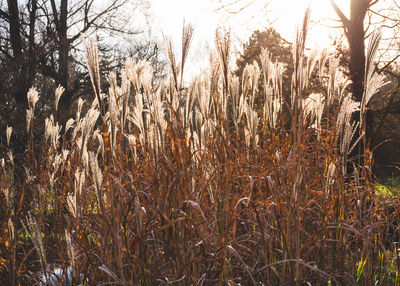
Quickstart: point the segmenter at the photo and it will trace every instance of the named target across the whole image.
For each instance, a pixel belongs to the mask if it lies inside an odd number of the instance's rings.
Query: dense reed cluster
[[[24,167],[24,182],[14,180],[13,151],[5,146],[8,156],[1,159],[0,176],[1,189],[0,242],[0,284],[59,284],[68,279],[72,285],[300,285],[386,285],[400,282],[397,237],[399,205],[396,197],[387,198],[376,194],[371,178],[372,155],[365,142],[360,161],[349,157],[354,147],[365,139],[365,116],[369,102],[385,82],[384,78],[374,72],[373,64],[381,33],[377,30],[370,40],[363,102],[355,102],[348,90],[349,80],[340,69],[338,60],[326,50],[304,53],[308,21],[308,12],[293,44],[294,71],[290,94],[283,94],[282,77],[286,66],[273,60],[265,48],[260,55],[261,67],[255,62],[245,67],[242,79],[232,75],[229,32],[216,32],[216,51],[210,54],[210,69],[184,86],[183,73],[194,29],[189,24],[184,27],[181,60],[177,60],[171,41],[165,38],[166,55],[169,61],[170,77],[155,87],[152,77],[152,67],[148,62],[127,60],[124,69],[108,76],[109,90],[101,90],[98,51],[94,42],[89,42],[86,49],[88,68],[95,96],[92,102],[78,101],[76,114],[62,127],[53,116],[46,118],[44,138],[35,138],[32,132],[39,93],[33,88],[28,92],[27,131],[29,138]],[[317,77],[326,92],[309,94],[305,92],[311,77]],[[64,90],[60,87],[56,89],[55,110]],[[13,139],[11,126],[7,131],[7,142]],[[41,149],[35,148],[35,142],[42,140]],[[349,164],[354,166],[349,174]]]

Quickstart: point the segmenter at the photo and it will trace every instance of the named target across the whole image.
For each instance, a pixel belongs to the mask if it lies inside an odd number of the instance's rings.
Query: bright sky
[[[262,30],[270,25],[271,21],[273,26],[284,38],[291,42],[294,38],[296,26],[301,23],[306,7],[311,6],[311,21],[321,21],[325,24],[338,25],[338,24],[326,18],[337,18],[329,0],[270,0],[267,10],[263,9],[267,0],[258,0],[239,14],[229,16],[223,11],[216,11],[222,5],[218,2],[225,1],[231,2],[234,0],[151,0],[152,5],[151,12],[153,19],[153,32],[159,36],[163,34],[172,37],[176,47],[180,47],[182,26],[184,20],[195,25],[194,39],[189,54],[189,64],[193,70],[198,69],[204,64],[204,59],[208,54],[207,46],[213,46],[215,31],[218,26],[230,28],[235,42],[240,44],[235,48],[240,49],[241,43],[245,42],[254,30],[258,29]],[[326,46],[330,44],[329,34],[341,32],[341,30],[329,28],[319,24],[312,24],[308,43],[311,48],[318,46]],[[349,7],[349,0],[334,0],[344,13],[348,15]],[[246,3],[250,0],[241,0]]]

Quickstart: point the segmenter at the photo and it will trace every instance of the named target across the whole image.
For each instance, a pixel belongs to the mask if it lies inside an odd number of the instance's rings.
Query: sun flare
[[[254,1],[245,0],[241,1],[224,0],[220,1],[210,0],[197,1],[191,0],[173,0],[167,1],[157,0],[153,0],[153,12],[159,28],[163,33],[180,35],[183,20],[189,21],[194,23],[196,27],[196,37],[202,40],[213,40],[214,30],[219,26],[226,26],[231,28],[235,35],[243,40],[247,38],[254,30],[261,29],[272,25],[284,37],[290,40],[294,35],[295,28],[302,20],[303,13],[308,6],[311,10],[311,21],[317,24],[312,27],[311,35],[313,36],[312,42],[321,42],[326,45],[329,41],[329,34],[336,32],[329,26],[339,26],[333,19],[337,19],[335,12],[329,0],[282,0],[278,1],[274,0],[266,1],[262,0]],[[349,4],[347,0],[335,0],[335,3],[341,8],[346,16],[349,12]]]

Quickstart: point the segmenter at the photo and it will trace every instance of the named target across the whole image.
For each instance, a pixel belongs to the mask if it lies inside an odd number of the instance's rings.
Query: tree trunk
[[[350,20],[347,25],[347,31],[346,35],[349,43],[350,52],[349,67],[351,79],[353,83],[352,88],[353,93],[353,97],[356,101],[361,102],[363,94],[364,87],[365,65],[365,46],[364,42],[365,38],[364,25],[364,21],[369,4],[369,0],[352,0],[350,10]]]
[[[365,55],[365,46],[364,39],[365,41],[364,20],[368,9],[372,4],[371,0],[350,0],[350,19],[347,18],[333,0],[330,0],[333,6],[342,23],[345,34],[349,44],[349,53],[348,66],[352,83],[351,89],[353,98],[358,102],[362,101],[364,89],[365,67],[366,56]],[[362,166],[364,164],[363,151],[365,146],[363,140],[360,140],[351,153],[349,158],[358,159],[355,162]],[[356,121],[360,121],[360,112],[355,112],[352,118]],[[349,162],[348,171],[349,175],[352,171],[351,162]]]
[[[20,33],[20,27],[19,14],[18,1],[16,0],[7,0],[8,6],[9,21],[10,33],[10,38],[13,55],[14,58],[17,59],[22,56],[22,41]]]
[[[67,33],[68,28],[67,24],[68,8],[68,0],[62,0],[60,4],[60,14],[58,24],[57,31],[59,38],[58,46],[59,58],[58,83],[62,85],[66,89],[60,100],[59,105],[57,116],[58,121],[62,124],[65,124],[67,120],[68,120],[71,102],[71,93],[69,89],[69,55],[70,45]]]
[[[29,54],[28,65],[27,85],[28,89],[33,83],[36,73],[37,62],[36,58],[35,39],[36,20],[37,4],[37,0],[31,0],[31,10],[29,15],[30,19],[29,24],[29,33],[28,40],[29,48],[28,52]]]
[[[11,91],[11,94],[15,99],[18,105],[22,105],[27,102],[26,97],[26,74],[24,62],[24,57],[22,49],[22,40],[20,32],[20,24],[19,15],[18,0],[7,0],[8,6],[9,21],[10,39],[11,46],[13,53],[14,62],[16,66],[14,71],[16,72],[14,85]]]
[[[350,50],[349,69],[352,82],[352,88],[353,98],[358,102],[362,101],[363,92],[364,88],[365,66],[365,54],[364,33],[363,26],[352,27],[352,31],[349,31],[350,37],[348,38],[349,42]]]
[[[330,0],[333,6],[342,23],[345,34],[349,44],[349,57],[348,62],[351,81],[352,79],[352,89],[353,97],[356,101],[361,102],[364,88],[365,64],[365,46],[364,42],[365,38],[364,21],[367,11],[371,4],[371,0],[351,0],[350,5],[350,19],[347,18],[333,0]]]

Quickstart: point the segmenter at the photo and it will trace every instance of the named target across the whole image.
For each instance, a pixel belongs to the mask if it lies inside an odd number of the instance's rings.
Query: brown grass
[[[280,85],[283,69],[282,64],[270,62],[265,54],[261,71],[271,79],[264,82],[266,94],[261,95],[252,89],[239,91],[239,84],[229,70],[229,37],[219,34],[217,38],[218,66],[211,67],[209,74],[195,80],[185,90],[177,79],[183,69],[193,31],[190,25],[184,29],[185,42],[180,70],[175,60],[171,42],[167,41],[167,53],[170,58],[171,78],[158,88],[140,88],[139,84],[147,83],[150,70],[144,62],[126,64],[120,87],[114,79],[108,94],[103,96],[98,86],[96,55],[88,58],[97,101],[85,115],[79,115],[67,135],[62,135],[55,119],[48,119],[48,141],[33,137],[30,142],[43,140],[39,154],[27,154],[25,180],[14,182],[12,161],[6,158],[0,170],[1,202],[0,225],[0,284],[29,285],[40,282],[40,275],[50,275],[55,267],[72,268],[73,284],[96,285],[112,284],[123,285],[306,285],[386,285],[399,283],[398,247],[394,240],[397,235],[399,207],[398,197],[384,198],[375,194],[368,167],[358,166],[355,176],[345,173],[351,136],[343,130],[354,123],[338,115],[344,100],[340,84],[331,85],[324,80],[326,53],[319,53],[321,81],[326,86],[325,101],[315,100],[304,112],[307,96],[303,91],[315,64],[308,65],[304,50],[308,18],[307,14],[294,49],[295,68],[290,115],[281,112],[282,98]],[[252,104],[255,96],[261,96],[259,108]],[[97,55],[96,47],[91,43],[88,54]],[[249,80],[256,70],[248,68]],[[321,108],[332,111],[318,115]],[[369,150],[362,154],[370,159]]]

